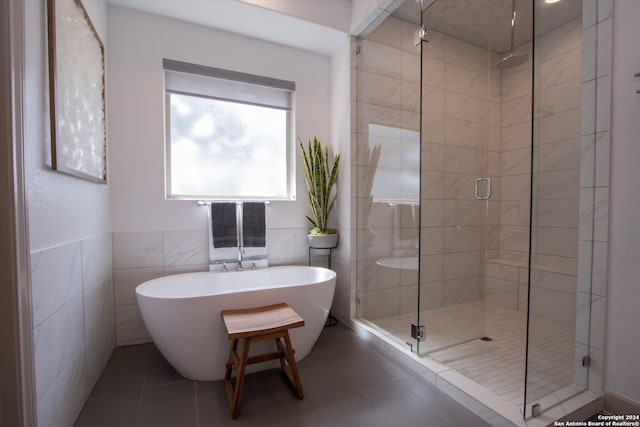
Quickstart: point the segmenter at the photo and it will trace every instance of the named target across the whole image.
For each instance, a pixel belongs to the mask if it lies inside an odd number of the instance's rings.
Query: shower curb
[[[547,410],[537,417],[524,420],[521,409],[496,394],[489,391],[480,385],[447,366],[428,358],[420,358],[414,352],[409,353],[398,343],[363,322],[353,318],[346,326],[359,336],[364,339],[375,344],[378,350],[409,369],[461,404],[491,425],[497,427],[541,427],[551,425],[558,420],[584,420],[595,414],[602,409],[602,398],[591,391],[586,391],[567,400]]]

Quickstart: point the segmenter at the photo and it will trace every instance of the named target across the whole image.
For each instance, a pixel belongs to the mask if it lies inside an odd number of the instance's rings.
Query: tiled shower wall
[[[423,101],[423,129],[443,129],[443,133],[427,131],[423,136],[423,142],[422,241],[421,278],[421,308],[426,309],[478,300],[483,297],[483,252],[497,247],[498,216],[497,205],[500,196],[499,159],[500,125],[501,121],[499,76],[489,72],[498,59],[498,55],[447,35],[434,34],[423,50],[423,81],[426,93],[444,91],[443,100],[435,100],[427,95]],[[475,179],[489,176],[492,180],[492,195],[489,201],[476,200],[474,190]]]
[[[113,234],[113,276],[116,336],[117,346],[147,342],[151,340],[142,320],[135,295],[135,287],[148,280],[167,275],[189,272],[208,271],[208,239],[206,230],[188,231],[122,232]],[[267,228],[268,265],[306,265],[308,261],[307,229],[281,229]],[[322,265],[323,260],[313,260],[314,264]],[[206,221],[206,213],[203,209],[203,221]]]
[[[535,167],[534,198],[534,234],[533,247],[534,263],[575,270],[577,253],[578,182],[580,170],[580,136],[582,44],[581,18],[577,18],[539,37],[536,41],[536,62],[539,67],[535,70],[536,106],[534,127]],[[528,262],[529,205],[531,153],[531,42],[515,50],[530,54],[527,62],[520,66],[502,71],[502,151],[501,177],[509,177],[502,182],[500,206],[500,249],[498,258]]]
[[[582,162],[587,166],[580,171],[580,218],[578,256],[577,317],[576,354],[581,356],[588,354],[591,359],[587,386],[590,390],[598,394],[602,394],[602,381],[604,372],[605,320],[607,292],[609,200],[609,177],[611,141],[611,73],[613,33],[614,2],[610,0],[589,1],[583,0],[583,73],[582,78],[584,107],[582,112],[581,143]],[[575,369],[580,369],[578,362]]]
[[[532,256],[535,264],[557,267],[575,275],[577,254],[579,197],[579,180],[581,163],[580,148],[582,89],[582,18],[579,17],[539,37],[537,48],[539,69],[534,71],[536,96],[534,131],[534,196]]]
[[[31,253],[31,284],[37,412],[38,427],[72,425],[101,373],[115,346],[113,309],[112,256],[111,234],[106,234]]]
[[[364,40],[356,40],[351,64],[352,68],[352,100],[353,104],[352,113],[356,119],[352,145],[355,146],[357,226],[356,255],[356,316],[372,319],[394,315],[406,310],[415,310],[415,298],[417,294],[417,271],[387,269],[376,264],[376,260],[396,256],[415,256],[418,231],[418,223],[410,205],[392,205],[373,201],[371,192],[377,166],[373,152],[369,146],[369,123],[418,132],[420,124],[419,108],[420,96],[420,66],[419,49],[408,41],[415,26],[400,20],[389,17]]]
[[[423,81],[422,202],[421,258],[422,284],[420,295],[422,308],[430,308],[476,300],[482,297],[482,274],[481,254],[484,242],[497,249],[498,228],[497,201],[481,202],[474,199],[474,181],[478,176],[493,175],[495,195],[499,187],[500,83],[498,78],[488,77],[489,64],[498,60],[498,56],[450,36],[430,31],[429,42],[424,45]],[[390,206],[385,203],[372,203],[368,184],[375,172],[368,148],[368,124],[372,123],[416,131],[420,131],[420,49],[413,44],[413,36],[416,26],[390,16],[364,40],[360,40],[355,58],[357,89],[356,94],[357,117],[358,213],[357,270],[358,316],[373,319],[415,311],[418,294],[416,271],[388,269],[375,264],[379,258],[415,255],[418,220],[414,207],[407,205]],[[485,219],[490,226],[488,239],[481,238]]]
[[[532,45],[530,42],[515,49],[515,54],[528,54],[527,62],[515,67],[503,69],[501,73],[501,120],[500,163],[499,174],[501,178],[499,201],[499,241],[498,250],[490,253],[488,258],[528,261],[529,229],[530,168],[531,162],[531,83]]]
[[[592,171],[592,164],[581,164],[580,128],[582,107],[582,18],[578,17],[536,38],[536,51],[532,52],[532,42],[516,48],[516,52],[529,54],[528,60],[520,66],[502,70],[502,115],[500,221],[499,252],[491,256],[486,272],[486,300],[515,309],[527,311],[527,301],[531,150],[531,101],[532,53],[535,53],[537,67],[535,73],[534,170],[532,264],[532,308],[539,316],[571,324],[575,324],[576,275],[580,197],[579,186],[581,167]]]
[[[536,106],[536,127],[539,137],[535,142],[542,145],[535,152],[537,164],[543,165],[542,178],[534,182],[536,194],[544,201],[535,205],[536,213],[534,238],[547,240],[533,243],[537,262],[547,264],[531,272],[535,285],[533,301],[551,317],[561,315],[564,323],[577,323],[574,361],[575,370],[574,383],[598,394],[602,394],[604,329],[606,298],[611,100],[611,68],[613,0],[583,0],[583,21],[567,24],[562,30],[570,41],[581,37],[581,45],[548,44],[545,59],[548,76],[544,83],[548,98]],[[499,210],[501,223],[499,236],[500,248],[490,244],[492,262],[487,265],[488,276],[502,279],[511,283],[503,283],[510,293],[503,304],[525,309],[529,273],[525,259],[521,258],[523,247],[515,237],[527,225],[529,204],[502,203]],[[360,207],[358,214],[358,259],[358,295],[361,299],[370,291],[376,293],[382,284],[374,280],[384,271],[374,269],[363,251],[376,238],[368,214],[383,222],[383,212],[363,211]],[[505,202],[518,202],[530,191],[528,171],[520,170],[516,164],[529,163],[524,152],[505,154],[505,159],[500,159],[499,175],[505,174],[499,197]],[[501,122],[502,140],[498,153],[524,148],[520,143],[530,144],[532,123],[525,118],[509,123],[509,118]],[[411,114],[370,105],[356,103],[357,97],[353,94],[358,119],[357,138],[352,145],[362,147],[358,142],[367,136],[361,119],[363,112],[380,120],[406,124]],[[377,301],[380,309],[366,314],[361,300],[358,315],[375,320],[377,313],[393,314],[389,307],[397,307],[396,292],[383,288]],[[502,87],[506,97],[530,97],[520,106],[531,105],[531,85],[509,88],[504,81]],[[358,156],[358,182],[367,182],[366,163]],[[563,216],[547,209],[556,200],[572,213]],[[564,315],[559,310],[553,299],[564,294],[569,296],[561,310],[568,310]],[[587,354],[591,357],[588,380],[580,359]],[[359,185],[359,207],[368,206],[367,194]],[[555,230],[567,240],[554,247]],[[558,42],[558,35],[551,32],[545,36],[548,43]],[[444,133],[436,126],[427,126],[423,132]],[[543,340],[539,350],[548,353],[548,340]],[[572,195],[561,196],[564,185],[571,190]],[[565,222],[579,214],[579,224]],[[416,28],[410,26],[401,33],[407,36]],[[397,43],[399,35],[391,33],[389,39]],[[401,276],[395,279],[396,287],[404,284]],[[565,49],[566,58],[553,49]],[[360,76],[354,69],[352,74],[356,80]],[[580,102],[576,104],[576,93],[580,93]],[[518,77],[526,80],[525,72]],[[576,168],[580,179],[576,183]],[[385,304],[384,298],[393,298]],[[425,157],[431,155],[424,149]],[[576,149],[576,138],[580,146]],[[576,197],[579,207],[576,211]]]
[[[534,185],[533,256],[531,311],[542,319],[558,321],[575,327],[575,354],[573,383],[601,393],[604,337],[604,310],[606,298],[608,198],[610,135],[610,87],[611,39],[613,10],[611,1],[587,1],[583,1],[583,16],[541,36],[537,41],[536,54],[540,64],[536,71],[536,107],[534,166],[536,170]],[[519,123],[510,123],[505,111],[515,111],[518,97],[523,105],[530,104],[530,83],[531,63],[530,59],[525,65],[503,72],[502,82],[503,106],[502,150],[502,173],[503,179],[500,215],[500,253],[487,264],[487,299],[505,306],[527,310],[527,274],[526,251],[510,243],[509,235],[528,227],[528,170],[522,167],[518,173],[509,174],[516,163],[508,158],[530,160],[517,154],[518,141],[527,141],[530,122],[525,120],[530,111],[511,118]],[[581,358],[590,354],[591,361],[588,385]],[[533,323],[533,334],[545,341],[544,332]],[[531,45],[519,47],[518,51],[531,51]],[[520,195],[512,190],[521,186]]]
[[[421,308],[430,308],[473,300],[482,296],[481,276],[486,275],[486,299],[514,309],[526,310],[527,306],[531,143],[531,103],[532,43],[521,46],[515,51],[529,53],[529,60],[522,65],[487,75],[486,70],[499,59],[481,49],[446,35],[430,32],[424,52],[423,77],[423,114],[422,271]],[[538,314],[567,323],[575,323],[576,277],[581,160],[582,48],[582,18],[578,18],[540,36],[536,41],[536,62],[535,167],[532,256],[535,267],[532,273]],[[358,42],[359,51],[354,60],[357,67],[358,208],[359,237],[357,255],[359,316],[372,319],[415,311],[417,294],[417,274],[408,270],[399,271],[379,266],[374,261],[386,257],[411,255],[417,231],[417,222],[410,206],[371,202],[366,184],[371,181],[376,167],[369,163],[368,124],[373,123],[418,131],[419,101],[419,50],[413,44],[413,24],[390,17],[365,39]],[[473,199],[473,179],[487,174],[492,178],[493,194],[487,205]],[[487,245],[490,263],[483,267],[480,257],[482,241]],[[486,220],[485,236],[480,225]],[[554,310],[558,304],[569,309]]]

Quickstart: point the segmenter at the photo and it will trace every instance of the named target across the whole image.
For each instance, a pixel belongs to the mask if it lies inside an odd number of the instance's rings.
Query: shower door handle
[[[479,200],[488,200],[491,196],[491,179],[488,177],[480,177],[475,179],[475,198]],[[487,187],[486,192],[484,196],[481,196],[479,193],[480,182],[483,182],[481,181],[486,181],[487,183]]]

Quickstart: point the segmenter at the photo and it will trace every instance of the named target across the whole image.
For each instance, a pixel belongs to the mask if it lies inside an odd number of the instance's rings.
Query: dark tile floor
[[[314,427],[397,427],[420,426],[436,427],[465,426],[488,426],[485,422],[432,385],[378,351],[373,345],[340,324],[334,327],[325,328],[311,353],[298,364],[306,397],[301,401],[277,369],[248,375],[246,379],[239,418],[231,420],[222,381],[204,382],[185,379],[176,373],[152,344],[122,347],[115,350],[76,422],[75,427],[144,427],[204,427],[243,426]]]

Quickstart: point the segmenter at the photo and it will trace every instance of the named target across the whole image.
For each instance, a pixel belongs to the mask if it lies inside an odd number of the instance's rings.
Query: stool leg
[[[237,354],[238,339],[232,341],[231,348],[229,354],[228,360],[226,364],[226,370],[224,380],[224,386],[230,410],[233,416],[234,400],[234,396],[235,394],[233,385],[231,381],[231,377],[233,369],[235,365],[234,360],[234,354]],[[236,383],[237,385],[237,378]]]
[[[284,331],[286,332],[282,335],[285,341],[285,354],[291,373],[291,377],[287,375],[294,386],[299,398],[302,399],[304,398],[304,394],[298,370],[294,355],[293,347],[292,347],[288,331]],[[283,363],[281,358],[281,364]]]
[[[281,368],[284,372],[286,370],[285,357],[285,348],[284,344],[281,340],[281,339],[280,335],[274,339],[279,355],[279,360]]]
[[[233,354],[237,351],[238,341],[237,339],[232,341],[231,349],[229,355],[227,362],[225,365],[226,369],[225,376],[225,382],[231,378],[231,374],[233,365]]]
[[[234,340],[234,341],[227,365],[227,371],[225,377],[224,383],[232,417],[235,419],[239,415],[240,404],[249,353],[251,339],[247,337],[244,341],[242,358],[241,356],[239,367],[234,361],[234,354],[237,348],[238,340]],[[231,370],[235,367],[236,371],[236,380],[235,387],[232,386],[231,381]]]

